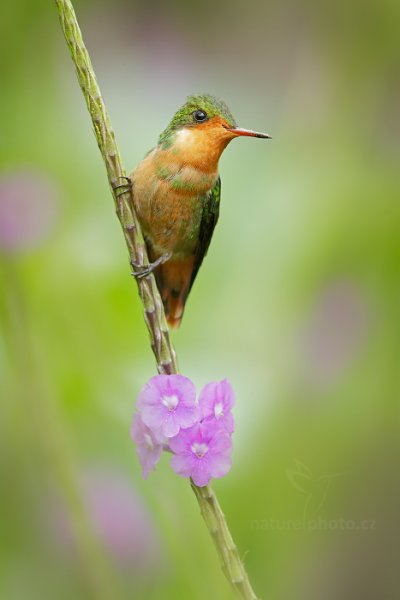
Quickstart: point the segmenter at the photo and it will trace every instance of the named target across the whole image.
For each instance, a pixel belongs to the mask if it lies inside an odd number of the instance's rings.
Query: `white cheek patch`
[[[187,127],[178,130],[175,135],[172,152],[175,156],[176,164],[180,166],[176,175],[186,183],[198,187],[199,190],[207,190],[213,185],[217,177],[217,161],[214,156],[212,145],[207,143],[207,136],[201,128],[191,127]]]
[[[192,130],[188,128],[183,128],[178,131],[176,135],[176,143],[181,144],[185,144],[186,146],[189,144],[193,143],[194,141],[195,136],[193,134],[193,130]]]

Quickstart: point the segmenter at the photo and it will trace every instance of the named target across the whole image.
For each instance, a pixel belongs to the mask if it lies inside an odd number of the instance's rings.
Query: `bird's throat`
[[[167,143],[161,144],[158,148],[158,158],[163,161],[168,162],[179,162],[206,173],[217,172],[219,159],[224,149],[232,138],[221,128],[202,126],[201,128],[189,127],[180,129],[172,134]]]
[[[222,151],[216,148],[205,135],[198,135],[194,129],[180,129],[168,145],[159,145],[150,157],[156,177],[162,185],[166,187],[165,191],[175,192],[180,195],[201,195],[209,191],[213,186],[218,176],[218,161]]]

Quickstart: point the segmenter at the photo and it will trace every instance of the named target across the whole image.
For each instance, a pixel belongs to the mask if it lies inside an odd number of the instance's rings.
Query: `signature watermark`
[[[315,519],[259,519],[251,521],[251,529],[263,531],[298,531],[315,532],[320,531],[324,532],[339,531],[367,531],[376,530],[376,521],[372,519],[364,519],[359,521],[352,519],[343,518],[327,519],[319,517]]]
[[[329,490],[333,485],[335,480],[343,474],[340,473],[317,475],[312,472],[310,468],[298,460],[295,460],[295,469],[287,469],[286,474],[289,481],[297,490],[305,496],[303,515],[303,520],[304,524],[308,520],[318,515],[326,500]]]
[[[371,531],[376,529],[376,521],[372,519],[357,520],[342,517],[331,519],[321,517],[320,512],[327,499],[330,490],[342,473],[322,474],[316,474],[307,466],[299,460],[295,460],[294,468],[286,469],[286,475],[288,480],[297,491],[304,495],[304,504],[301,519],[256,519],[251,521],[252,530],[287,531],[325,532],[340,531]]]

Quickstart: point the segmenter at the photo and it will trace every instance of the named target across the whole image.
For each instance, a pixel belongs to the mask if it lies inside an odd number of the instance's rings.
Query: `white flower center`
[[[179,401],[178,397],[176,395],[172,395],[170,396],[163,396],[162,400],[162,404],[170,411],[173,411],[176,407],[178,405]]]
[[[154,443],[152,438],[149,433],[144,433],[144,437],[148,450],[153,450],[154,448]]]
[[[208,451],[208,447],[207,444],[203,443],[196,442],[191,445],[191,450],[198,458],[202,458]]]
[[[223,407],[223,406],[222,402],[220,402],[215,404],[214,409],[215,418],[218,419],[224,416]]]

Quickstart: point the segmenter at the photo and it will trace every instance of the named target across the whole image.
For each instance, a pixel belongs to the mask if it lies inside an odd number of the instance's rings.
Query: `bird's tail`
[[[169,260],[165,263],[161,265],[155,270],[156,282],[162,298],[168,324],[171,329],[177,329],[181,322],[188,294],[189,293],[194,261],[194,256],[183,260]]]
[[[168,324],[171,329],[177,329],[181,322],[183,315],[186,298],[182,298],[182,292],[177,292],[174,290],[169,290],[168,294],[164,300],[164,307]]]

